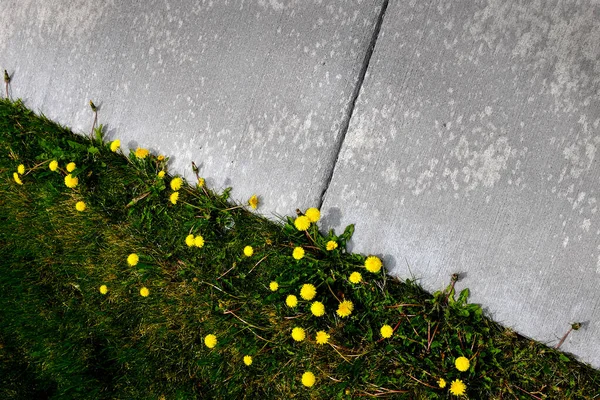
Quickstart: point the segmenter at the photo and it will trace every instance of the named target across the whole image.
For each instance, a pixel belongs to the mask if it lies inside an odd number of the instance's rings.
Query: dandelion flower
[[[173,192],[170,196],[170,202],[175,205],[177,202],[179,198],[179,192]]]
[[[76,168],[76,164],[73,162],[71,162],[67,164],[66,169],[69,172],[73,172]]]
[[[254,251],[252,247],[253,246],[245,246],[243,250],[244,255],[247,257],[251,257],[253,255]]]
[[[108,292],[108,289],[106,285],[101,285],[99,289],[99,292],[104,295]]]
[[[130,266],[135,266],[138,264],[139,260],[139,258],[137,254],[133,253],[127,257],[127,261]]]
[[[321,345],[326,344],[327,344],[330,337],[331,336],[324,331],[318,331],[316,335],[316,343]]]
[[[316,208],[310,208],[306,210],[305,214],[311,222],[316,223],[320,218],[320,211]]]
[[[193,234],[189,234],[185,239],[185,242],[188,247],[191,247],[195,245],[195,239]]]
[[[383,325],[380,330],[381,336],[384,338],[390,338],[393,334],[393,328],[389,325],[385,324],[387,325]]]
[[[198,187],[203,187],[205,184],[205,179],[203,178],[198,178],[198,184],[197,182]]]
[[[364,264],[366,269],[370,272],[375,273],[379,272],[382,266],[382,262],[381,261],[378,257],[374,256],[368,256]]]
[[[310,284],[304,284],[301,288],[300,292],[300,296],[305,300],[309,301],[313,299],[316,295],[316,289],[314,285]]]
[[[217,343],[217,337],[213,334],[209,334],[205,336],[204,341],[205,345],[209,348],[211,348],[211,349],[215,347]]]
[[[112,152],[116,152],[120,147],[120,141],[121,140],[117,139],[113,141],[112,141],[110,145],[110,149]]]
[[[303,258],[305,254],[305,252],[303,248],[301,247],[295,247],[293,251],[292,255],[294,259],[299,260]]]
[[[352,313],[354,307],[352,301],[347,300],[343,300],[339,305],[337,310],[337,314],[342,318],[347,317]]]
[[[147,149],[142,148],[138,147],[135,151],[135,153],[134,153],[136,157],[142,159],[148,156],[149,152]]]
[[[166,158],[165,157],[164,155],[160,155],[157,157],[157,161],[162,161]]]
[[[69,174],[65,176],[64,181],[66,186],[70,188],[73,188],[77,186],[78,184],[78,179],[77,177],[73,177],[71,176],[73,175]]]
[[[23,183],[19,177],[19,174],[16,172],[14,172],[13,175],[13,177],[16,183],[20,185],[23,185]]]
[[[314,316],[320,317],[324,315],[325,313],[325,308],[322,302],[316,301],[311,306],[311,311]]]
[[[246,355],[245,357],[244,355],[243,361],[246,366],[250,366],[252,364],[253,360],[251,356],[250,355]]]
[[[25,166],[22,164],[20,164],[17,169],[18,174],[23,175],[25,172]]]
[[[296,327],[292,329],[292,337],[294,340],[299,342],[304,340],[306,336],[304,329],[300,327]]]
[[[75,207],[77,211],[81,212],[85,211],[86,207],[86,206],[85,202],[81,201],[80,201],[76,203]]]
[[[201,235],[197,235],[194,239],[194,246],[200,248],[202,248],[204,245],[204,240],[202,236]]]
[[[49,164],[49,169],[53,172],[57,170],[58,168],[58,162],[56,160],[52,160]]]
[[[257,196],[256,195],[252,195],[248,201],[248,203],[252,209],[256,210],[258,206],[259,201]]]
[[[162,170],[160,171],[159,171],[157,175],[159,179],[160,177],[161,179],[164,178],[165,174],[165,172],[166,171]]]
[[[286,305],[291,308],[293,308],[297,306],[298,301],[296,296],[294,295],[288,295],[286,299]]]
[[[452,381],[450,388],[450,392],[454,395],[464,395],[466,390],[466,386],[462,380],[461,380],[455,379],[457,380]]]
[[[349,277],[349,281],[354,284],[357,284],[361,282],[362,280],[362,275],[358,272],[353,272]]]
[[[173,191],[177,191],[181,189],[183,182],[183,181],[180,177],[176,177],[172,179],[170,183],[170,186]]]
[[[326,248],[328,251],[332,251],[338,248],[338,243],[332,240],[331,240],[327,242],[326,247]]]
[[[294,222],[295,227],[300,231],[306,231],[309,227],[311,222],[309,218],[306,216],[302,215],[297,217]]]
[[[278,290],[279,286],[279,284],[275,281],[271,281],[269,285],[270,290],[274,292]]]
[[[470,365],[469,359],[463,356],[459,357],[455,360],[455,366],[459,371],[463,372],[468,370]]]
[[[142,287],[140,290],[140,295],[143,297],[148,297],[150,293],[149,289],[145,287]]]
[[[302,384],[307,387],[311,387],[314,385],[315,381],[315,377],[313,373],[309,371],[306,371],[302,376]]]
[[[447,384],[447,382],[442,378],[440,378],[438,382],[438,386],[441,388],[445,388]]]

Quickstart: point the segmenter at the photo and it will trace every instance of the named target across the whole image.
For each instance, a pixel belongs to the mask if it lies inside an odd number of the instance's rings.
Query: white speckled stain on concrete
[[[598,44],[600,4],[552,2],[491,1],[474,4],[426,1],[390,3],[370,68],[355,109],[325,202],[325,219],[329,227],[340,228],[349,223],[356,223],[355,250],[383,255],[390,270],[405,277],[413,273],[431,291],[446,286],[451,272],[467,273],[460,286],[470,286],[474,300],[488,308],[497,319],[538,340],[554,343],[573,320],[600,321],[600,248],[600,219],[597,212],[597,191],[600,169],[596,153],[600,139],[600,48]],[[589,353],[590,346],[600,348],[600,324],[595,323],[575,338],[570,338],[563,348],[600,367],[600,352]],[[340,210],[335,218],[328,216],[327,208]]]

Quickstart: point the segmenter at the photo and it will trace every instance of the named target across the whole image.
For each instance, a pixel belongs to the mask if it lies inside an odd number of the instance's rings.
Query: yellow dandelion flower
[[[295,227],[300,231],[306,231],[310,226],[311,221],[310,220],[307,216],[302,215],[297,217],[294,222]]]
[[[190,247],[194,246],[195,242],[194,239],[194,235],[192,234],[190,234],[185,238],[185,242],[188,247]]]
[[[316,223],[320,218],[320,211],[316,208],[310,208],[306,210],[305,214],[311,222]]]
[[[164,178],[165,174],[165,172],[166,171],[163,170],[159,171],[157,175],[160,179]]]
[[[322,302],[316,301],[311,305],[311,311],[314,316],[320,317],[324,315],[325,313],[325,308]]]
[[[58,168],[58,162],[56,160],[52,160],[49,164],[49,169],[53,172],[57,170]]]
[[[393,334],[393,328],[389,325],[385,324],[387,325],[383,325],[380,330],[381,336],[384,338],[390,338]]]
[[[313,373],[309,371],[306,371],[302,376],[302,384],[307,387],[312,387],[315,383],[315,377]]]
[[[120,147],[120,143],[121,144],[119,139],[115,139],[117,140],[112,141],[110,145],[110,149],[112,152],[116,152]]]
[[[362,280],[362,275],[358,272],[353,272],[349,277],[349,281],[354,284],[357,284],[361,282]]]
[[[108,292],[108,289],[106,285],[101,285],[99,288],[99,292],[104,295]]]
[[[252,364],[253,360],[251,356],[250,355],[246,355],[245,357],[244,355],[243,361],[246,366],[250,366]]]
[[[164,155],[160,155],[157,157],[157,161],[162,161],[166,158],[165,157]]]
[[[442,378],[440,378],[438,382],[438,386],[441,388],[445,388],[447,384],[447,382]]]
[[[279,286],[279,284],[275,281],[271,281],[269,285],[270,290],[274,292],[278,290]]]
[[[194,239],[194,246],[200,248],[202,248],[203,247],[205,242],[204,241],[203,237],[201,235],[197,235]]]
[[[327,344],[331,335],[328,334],[324,331],[318,331],[316,335],[316,343],[322,345]]]
[[[73,162],[71,162],[67,164],[66,169],[69,172],[73,172],[76,168],[76,164]]]
[[[72,177],[72,175],[71,174],[67,174],[64,179],[65,185],[69,188],[75,188],[78,184],[78,178],[76,177]]]
[[[305,254],[305,250],[301,247],[295,247],[293,251],[292,255],[294,259],[299,260],[303,258]]]
[[[310,284],[304,284],[301,288],[300,292],[300,296],[305,300],[309,301],[313,299],[316,295],[316,289],[314,285]]]
[[[149,289],[145,287],[142,287],[140,290],[140,295],[143,297],[148,297],[150,293]]]
[[[198,187],[202,188],[205,184],[205,179],[203,178],[198,178],[198,184],[197,182]]]
[[[328,241],[326,245],[326,249],[329,251],[332,251],[338,248],[338,243],[334,241],[330,240],[331,241]]]
[[[205,345],[209,348],[213,348],[216,346],[217,342],[217,337],[213,334],[209,334],[205,336],[204,341]]]
[[[18,174],[23,175],[25,172],[25,166],[23,164],[19,164],[17,170]]]
[[[173,191],[177,191],[181,189],[183,182],[183,181],[180,177],[176,177],[172,179],[170,183],[170,186]]]
[[[459,357],[455,360],[455,366],[459,371],[463,372],[468,370],[470,365],[469,359],[463,356]]]
[[[257,196],[256,195],[252,195],[248,201],[248,203],[252,209],[256,210],[258,206],[259,201]]]
[[[253,255],[254,251],[252,247],[253,246],[245,246],[243,250],[244,255],[247,257],[251,257]]]
[[[354,307],[352,301],[347,300],[343,300],[339,305],[337,311],[338,316],[343,317],[341,318],[348,317],[352,312]]]
[[[461,396],[459,395],[464,395],[466,390],[466,386],[462,380],[461,380],[455,379],[457,380],[452,381],[450,388],[450,392],[454,395]]]
[[[296,327],[292,329],[292,337],[294,340],[299,342],[304,340],[306,336],[306,334],[303,328],[299,327]]]
[[[369,272],[376,273],[380,271],[382,266],[382,262],[381,261],[378,257],[374,256],[369,256],[365,261],[365,267]]]
[[[127,263],[131,266],[135,266],[138,264],[139,260],[139,258],[137,254],[133,253],[127,257]]]
[[[170,202],[175,205],[177,202],[179,198],[179,192],[173,192],[170,196]]]
[[[142,148],[138,147],[135,151],[135,153],[134,153],[136,157],[142,159],[147,157],[149,153],[149,150]]]
[[[76,203],[75,207],[77,211],[81,212],[85,211],[86,207],[86,206],[85,202],[81,201],[80,201]]]
[[[288,295],[286,298],[286,305],[291,308],[293,308],[297,306],[298,301],[296,296],[294,295]]]
[[[23,185],[23,183],[19,177],[19,174],[16,172],[14,172],[13,175],[13,177],[16,183],[20,185]]]

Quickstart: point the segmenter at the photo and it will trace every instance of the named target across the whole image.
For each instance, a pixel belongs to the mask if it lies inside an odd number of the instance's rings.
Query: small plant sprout
[[[555,348],[558,350],[567,338],[570,333],[574,330],[576,330],[575,331],[580,329],[582,324],[580,323],[572,323],[570,328],[561,339]]]
[[[9,98],[9,86],[11,79],[11,78],[6,69],[4,71],[4,76],[5,88],[6,98]]]
[[[91,99],[89,102],[90,107],[92,110],[94,114],[94,117],[92,126],[90,134],[90,138],[92,141],[92,143],[94,139],[94,135],[93,134],[96,127],[97,121],[97,114],[98,110],[96,106]]]

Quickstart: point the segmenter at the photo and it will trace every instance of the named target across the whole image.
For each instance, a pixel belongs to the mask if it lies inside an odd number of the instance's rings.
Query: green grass
[[[157,178],[157,173],[168,165],[168,159],[159,161],[154,154],[142,159],[112,151],[101,139],[101,126],[92,141],[31,112],[18,101],[0,100],[0,370],[2,399],[86,399],[299,398],[353,398],[370,396],[415,399],[452,398],[447,388],[438,388],[438,379],[464,381],[471,399],[600,399],[600,372],[542,344],[527,340],[489,320],[477,305],[467,304],[468,291],[455,295],[450,276],[449,287],[431,296],[412,281],[403,282],[364,269],[365,256],[344,251],[354,228],[348,227],[343,234],[320,233],[315,223],[305,232],[297,231],[291,218],[277,224],[260,217],[246,206],[233,204],[224,194],[184,183],[176,205],[170,202],[172,176]],[[311,282],[327,313],[317,318],[310,313],[310,302],[299,299],[300,286]],[[75,161],[79,184],[71,189],[64,185],[65,165]],[[352,300],[355,309],[347,319],[335,315],[340,300]],[[205,241],[203,248],[186,246],[187,235],[202,235]],[[293,327],[305,328],[308,339],[297,343],[290,335]],[[313,371],[317,382],[309,389],[300,380],[305,371]],[[462,355],[470,359],[469,370],[458,372],[454,361]],[[321,329],[330,335],[329,344],[315,344],[315,333]],[[381,339],[380,328],[386,323],[396,329],[390,339]],[[27,167],[20,186],[12,177],[20,163]],[[219,343],[211,350],[203,342],[206,335],[215,334]],[[358,270],[365,281],[356,285],[348,281],[349,274]],[[295,309],[284,303],[288,294],[296,294],[300,301]],[[291,254],[296,246],[304,247],[306,256],[298,261]],[[130,267],[126,259],[131,252],[139,255],[139,264]],[[335,240],[340,246],[332,251],[325,250],[328,240]],[[47,168],[52,159],[61,167],[54,173]],[[74,209],[79,200],[88,206],[82,213]],[[243,247],[252,246],[255,254],[246,258]],[[271,280],[280,284],[276,293],[268,289]],[[252,355],[253,365],[245,366],[243,356]],[[140,296],[142,286],[151,290],[148,297]],[[100,294],[100,285],[107,285],[108,294]]]

